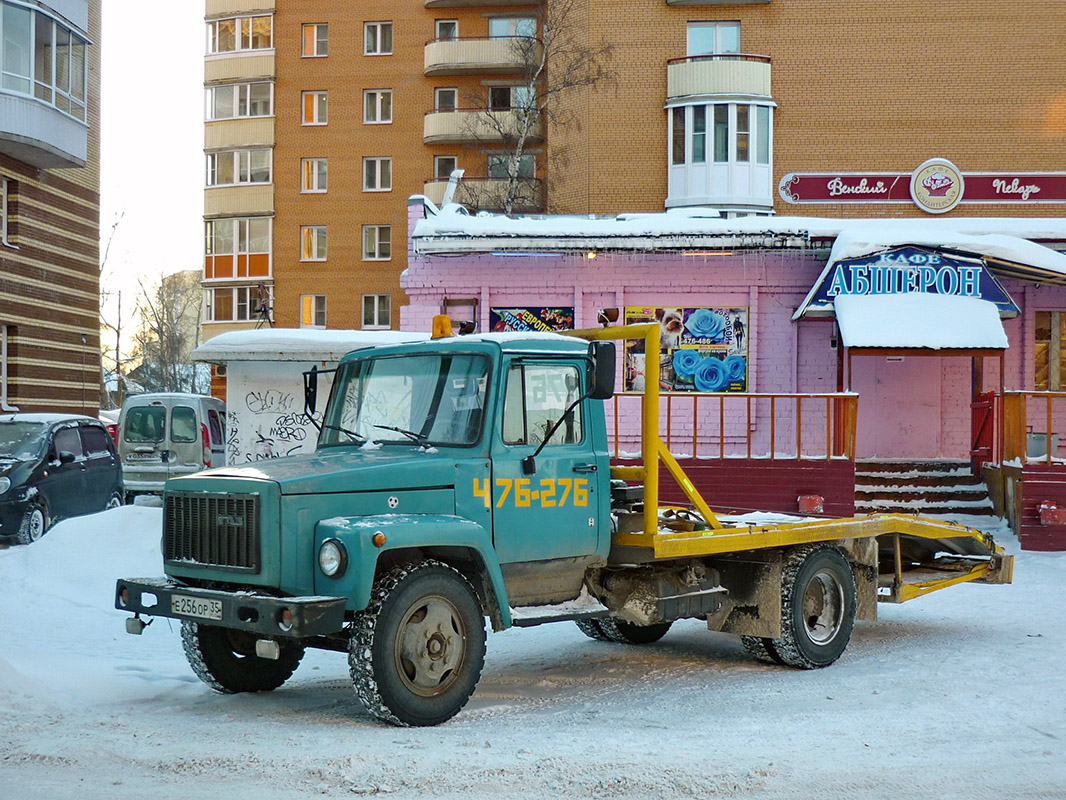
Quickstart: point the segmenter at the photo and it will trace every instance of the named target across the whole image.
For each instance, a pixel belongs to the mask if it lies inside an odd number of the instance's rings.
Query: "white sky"
[[[101,259],[116,220],[121,216],[101,278],[101,290],[111,295],[104,314],[113,325],[116,317],[115,293],[122,291],[122,327],[130,325],[140,276],[147,286],[158,275],[202,267],[203,137],[204,2],[198,0],[161,4],[136,0],[104,0],[103,11],[102,62],[101,187]]]

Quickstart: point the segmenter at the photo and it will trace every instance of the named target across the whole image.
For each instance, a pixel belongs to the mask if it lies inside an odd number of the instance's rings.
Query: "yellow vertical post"
[[[642,456],[645,473],[644,500],[644,532],[650,537],[658,531],[659,458],[656,445],[659,440],[658,428],[660,393],[660,344],[658,328],[649,325],[644,337],[645,341],[645,381],[642,446]]]

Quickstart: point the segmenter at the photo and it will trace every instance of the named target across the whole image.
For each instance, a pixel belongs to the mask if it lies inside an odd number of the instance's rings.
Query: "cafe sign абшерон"
[[[779,194],[784,201],[791,204],[864,203],[897,203],[912,202],[927,213],[937,214],[949,211],[961,203],[1000,203],[1005,204],[1066,203],[1066,172],[1032,173],[964,173],[948,160],[935,158],[925,162],[911,173],[788,173],[779,182]]]

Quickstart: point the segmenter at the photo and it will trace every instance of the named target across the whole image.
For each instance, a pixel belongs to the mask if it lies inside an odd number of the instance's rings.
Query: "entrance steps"
[[[855,462],[855,513],[860,514],[889,513],[911,513],[929,517],[946,519],[963,516],[993,517],[995,513],[983,477],[973,474],[970,463],[961,461],[924,461],[871,460]]]

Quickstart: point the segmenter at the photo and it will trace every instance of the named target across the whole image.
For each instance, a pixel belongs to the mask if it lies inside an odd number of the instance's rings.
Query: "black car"
[[[34,413],[0,414],[0,541],[15,542],[26,544],[37,540],[59,519],[92,513],[122,505],[123,487],[120,464],[112,438],[100,420],[78,415]]]

